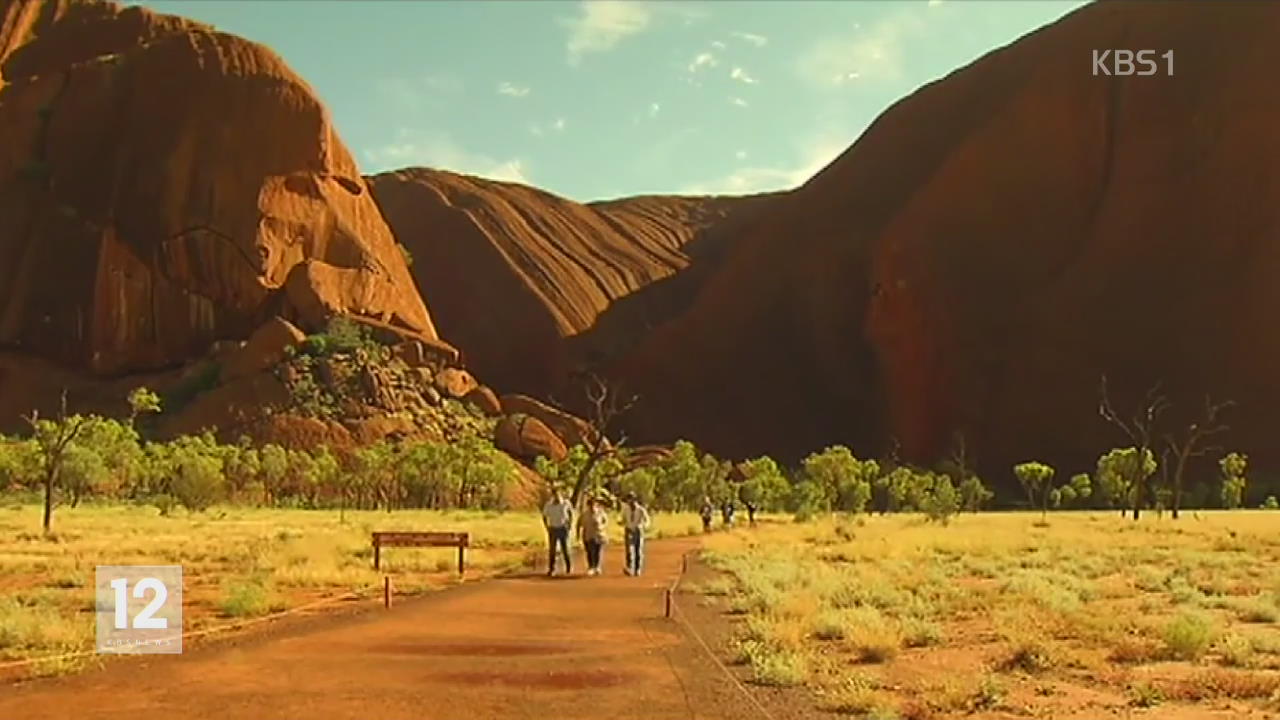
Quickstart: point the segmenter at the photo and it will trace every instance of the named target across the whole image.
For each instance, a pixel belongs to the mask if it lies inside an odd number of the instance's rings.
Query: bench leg
[[[374,569],[380,569],[380,545],[376,544],[374,546]]]

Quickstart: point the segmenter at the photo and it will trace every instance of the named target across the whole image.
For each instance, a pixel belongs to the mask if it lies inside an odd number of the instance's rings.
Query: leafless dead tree
[[[1221,451],[1219,446],[1205,444],[1210,438],[1228,431],[1230,427],[1220,420],[1220,414],[1234,405],[1233,401],[1214,402],[1211,397],[1206,396],[1201,419],[1188,425],[1181,437],[1170,434],[1165,435],[1166,457],[1171,454],[1174,459],[1172,475],[1172,517],[1178,519],[1182,499],[1185,471],[1190,458],[1202,456],[1212,451]]]
[[[1132,511],[1134,520],[1139,519],[1140,511],[1145,505],[1149,481],[1142,470],[1143,460],[1148,453],[1155,454],[1153,444],[1159,419],[1170,408],[1170,402],[1160,389],[1160,384],[1156,383],[1147,392],[1143,401],[1129,417],[1125,418],[1115,411],[1110,398],[1106,375],[1101,377],[1099,409],[1100,416],[1119,429],[1138,453],[1132,487]]]

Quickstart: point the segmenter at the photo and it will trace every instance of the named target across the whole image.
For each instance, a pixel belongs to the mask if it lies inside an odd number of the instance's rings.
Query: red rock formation
[[[833,441],[852,442],[861,453],[877,452],[896,436],[911,459],[933,460],[960,429],[990,474],[1008,474],[1008,463],[1034,457],[1083,468],[1119,439],[1096,415],[1098,377],[1108,373],[1122,406],[1159,379],[1182,409],[1198,408],[1206,391],[1239,401],[1228,442],[1274,465],[1280,458],[1271,437],[1280,418],[1280,336],[1269,329],[1280,300],[1280,96],[1271,91],[1270,71],[1280,60],[1280,4],[1219,3],[1095,3],[918,91],[886,111],[847,153],[773,208],[767,220],[744,237],[686,314],[655,333],[619,369],[645,397],[632,420],[639,440],[687,436],[731,456],[768,452],[793,457]],[[1104,77],[1090,74],[1091,53],[1098,48],[1174,49],[1174,76]]]
[[[0,2],[0,138],[0,344],[102,374],[169,366],[203,353],[214,339],[244,336],[274,314],[315,330],[331,312],[367,316],[432,341],[436,332],[401,256],[356,167],[312,90],[267,48],[186,20],[106,3],[11,0]]]
[[[769,196],[754,198],[639,197],[584,205],[529,187],[416,167],[369,178],[374,196],[399,240],[412,254],[414,275],[443,335],[464,351],[468,366],[501,390],[545,394],[561,385],[570,368],[590,353],[612,354],[662,321],[691,297],[693,273],[673,274],[688,267],[693,259],[713,265],[722,248],[709,232],[763,204]],[[592,336],[578,348],[563,340],[586,333]],[[662,293],[636,293],[663,284]]]

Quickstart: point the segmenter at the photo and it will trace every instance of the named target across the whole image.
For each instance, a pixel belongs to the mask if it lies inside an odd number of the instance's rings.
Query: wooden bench
[[[469,547],[469,534],[464,532],[421,532],[398,531],[394,532],[372,532],[372,539],[375,569],[380,569],[381,547],[456,547],[458,551],[458,574],[463,574],[465,570],[465,548]]]

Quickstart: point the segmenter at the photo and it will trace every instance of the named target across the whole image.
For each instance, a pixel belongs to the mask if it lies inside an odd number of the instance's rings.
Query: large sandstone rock
[[[567,456],[567,450],[563,442],[543,423],[534,417],[526,415],[511,415],[502,418],[496,426],[494,443],[497,448],[525,461],[531,461],[540,455],[556,462]]]
[[[1056,464],[1060,475],[1089,469],[1100,452],[1123,441],[1096,413],[1099,377],[1107,373],[1119,406],[1127,406],[1158,380],[1182,410],[1198,410],[1206,392],[1237,401],[1224,442],[1264,468],[1280,464],[1274,429],[1280,424],[1280,334],[1271,331],[1280,301],[1280,103],[1270,73],[1280,62],[1280,3],[1106,3],[1095,3],[918,91],[886,111],[845,154],[776,206],[768,218],[744,236],[687,313],[658,330],[618,368],[643,397],[630,419],[636,440],[688,437],[719,453],[742,456],[767,452],[791,459],[831,442],[852,443],[860,455],[881,452],[896,437],[906,458],[927,462],[940,456],[959,430],[989,479],[1008,479],[1010,464],[1033,457]],[[1177,48],[1174,76],[1096,77],[1088,69],[1093,48]]]
[[[473,405],[482,412],[489,416],[498,416],[503,414],[503,408],[497,395],[489,388],[483,385],[479,385],[464,397],[464,401]]]
[[[506,394],[501,397],[502,412],[510,415],[525,414],[535,417],[549,427],[569,448],[576,445],[593,446],[598,435],[588,422],[567,412],[531,397],[519,394]]]
[[[279,317],[275,317],[263,324],[252,334],[244,345],[226,355],[221,364],[221,377],[223,381],[234,380],[273,367],[286,357],[287,349],[298,346],[307,336],[291,323]]]
[[[169,366],[201,354],[215,338],[243,337],[274,314],[317,330],[332,312],[364,316],[412,335],[435,340],[436,332],[404,261],[357,168],[313,91],[268,48],[196,23],[116,4],[46,0],[0,1],[0,255],[0,344],[102,374]]]
[[[702,266],[714,266],[735,228],[768,203],[770,195],[747,198],[646,196],[583,205],[524,185],[485,180],[439,170],[413,168],[370,177],[373,194],[399,241],[413,254],[412,271],[442,333],[466,353],[467,366],[494,386],[538,395],[559,389],[575,365],[615,355],[685,305],[697,289]]]
[[[445,368],[433,376],[435,388],[448,397],[462,400],[479,386],[478,382],[468,371],[457,368]]]

